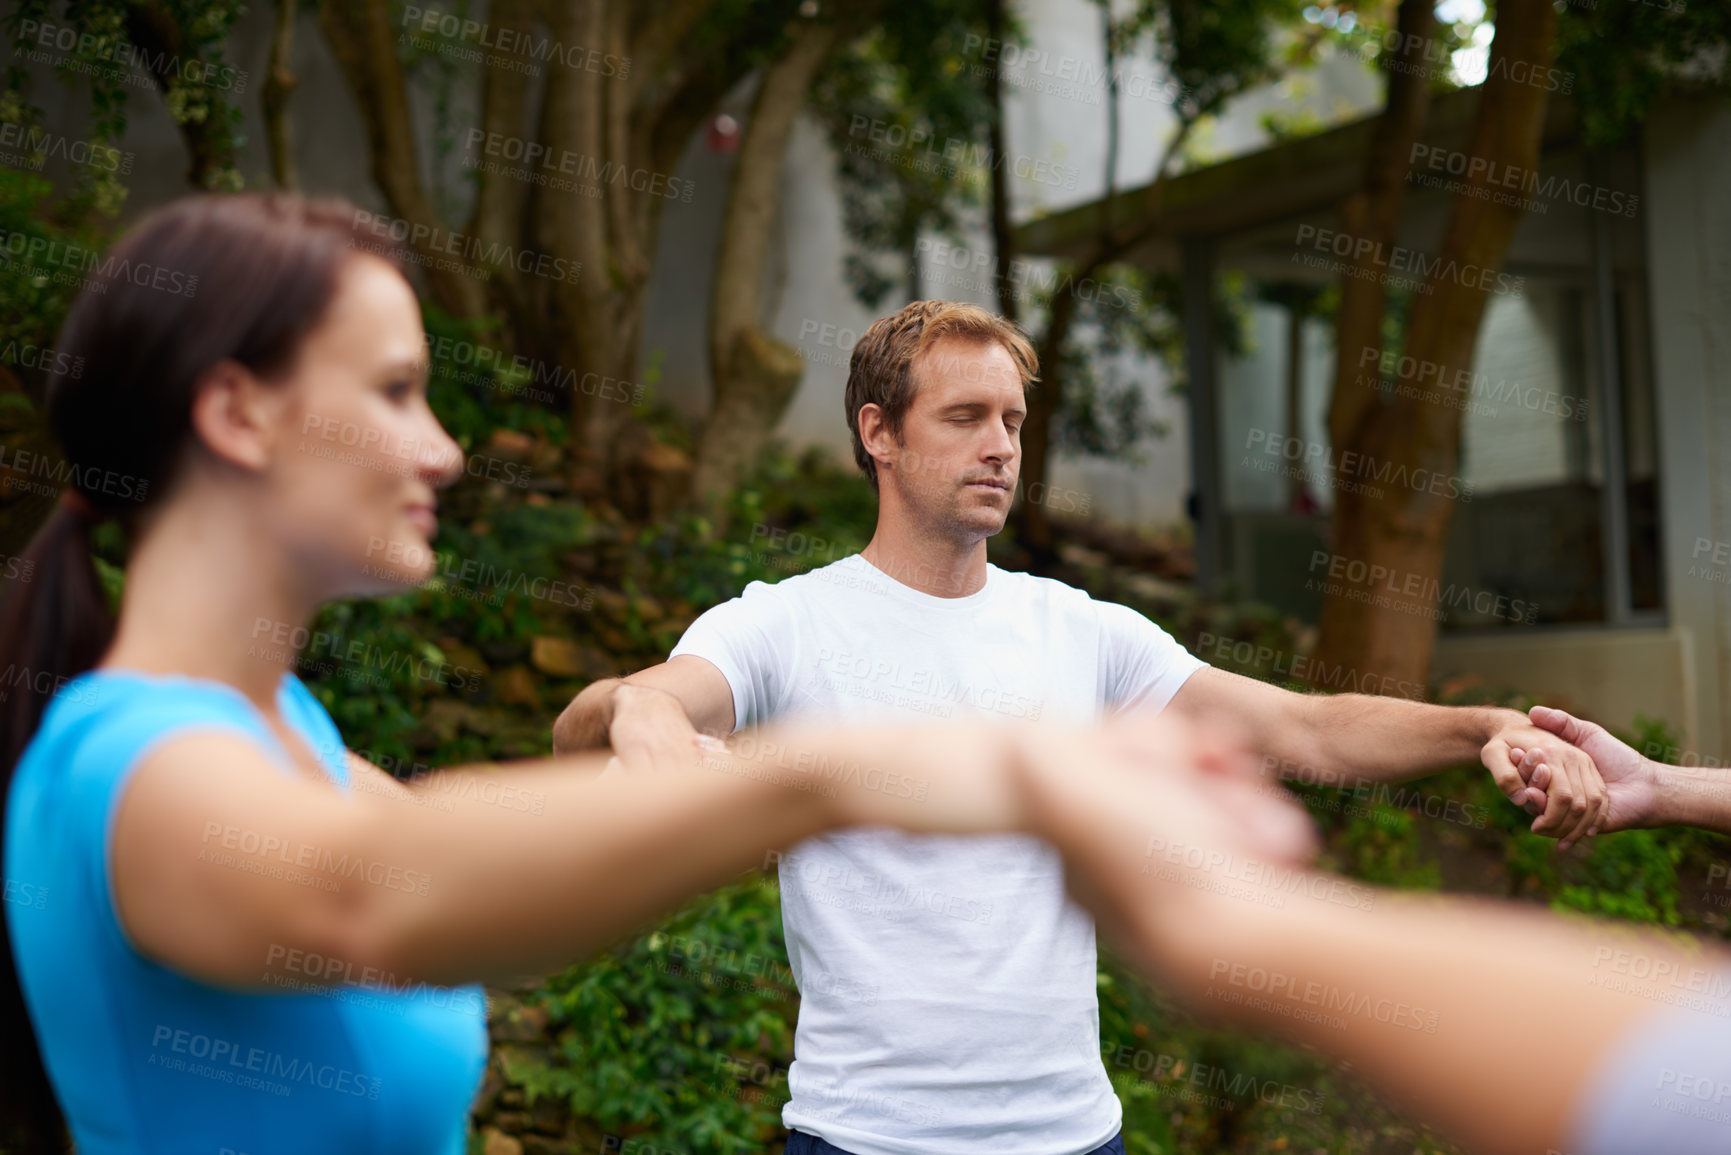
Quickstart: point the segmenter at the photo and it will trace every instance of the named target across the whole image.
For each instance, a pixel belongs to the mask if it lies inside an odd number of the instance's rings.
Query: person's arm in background
[[[1608,787],[1608,808],[1600,827],[1601,832],[1685,824],[1731,835],[1731,770],[1711,767],[1686,767],[1654,762],[1609,733],[1604,727],[1552,707],[1536,706],[1529,712],[1533,724],[1580,748],[1596,762]],[[1516,750],[1519,771],[1534,789],[1548,790],[1553,773],[1544,749]]]
[[[680,765],[697,733],[723,738],[734,731],[735,707],[731,688],[722,673],[707,660],[691,655],[682,655],[624,678],[601,679],[582,690],[558,717],[553,728],[553,749],[556,756],[611,746],[627,769],[639,770]]]
[[[611,744],[624,771],[643,773],[679,765],[698,733],[717,739],[776,718],[793,676],[792,655],[797,648],[798,630],[786,594],[765,583],[752,582],[740,596],[706,610],[688,626],[666,662],[621,679],[606,679],[582,690],[554,724],[554,752],[571,752]]]
[[[1643,1120],[1655,1145],[1576,1147],[1590,1112],[1603,1108],[1605,1071],[1641,1074],[1610,1084],[1636,1115],[1667,1086],[1689,1092],[1703,1076],[1699,1055],[1686,1043],[1657,1051],[1673,1067],[1623,1062],[1654,1024],[1668,1028],[1678,1013],[1655,999],[1612,989],[1617,974],[1688,977],[1687,989],[1702,989],[1695,979],[1719,973],[1731,984],[1731,957],[1718,951],[1692,958],[1670,941],[1489,901],[1414,896],[1373,889],[1373,908],[1331,902],[1333,877],[1317,873],[1296,886],[1279,870],[1281,903],[1246,900],[1243,870],[1225,887],[1209,871],[1268,857],[1248,842],[1239,823],[1247,808],[1222,790],[1233,775],[1207,769],[1209,759],[1182,760],[1136,796],[1098,775],[1074,773],[1058,787],[1041,778],[1032,784],[1037,829],[1065,853],[1073,890],[1094,912],[1104,933],[1136,963],[1205,1016],[1285,1038],[1352,1065],[1356,1073],[1475,1151],[1528,1155],[1559,1152],[1719,1151],[1731,1130],[1685,1119],[1706,1146],[1665,1145],[1655,1129],[1677,1121],[1659,1109]],[[1170,857],[1154,852],[1175,838],[1203,853]],[[1239,783],[1255,783],[1255,767],[1245,765]],[[1707,1017],[1700,1022],[1716,1030],[1725,1020]]]
[[[1477,758],[1512,802],[1538,814],[1531,830],[1559,838],[1564,848],[1593,832],[1605,808],[1606,788],[1589,755],[1537,726],[1517,710],[1489,707],[1451,707],[1371,694],[1298,693],[1210,666],[1190,676],[1171,704],[1191,717],[1227,714],[1247,730],[1249,743],[1283,776],[1350,788],[1416,776]],[[1540,752],[1551,770],[1549,790],[1532,790],[1517,769],[1510,748]]]

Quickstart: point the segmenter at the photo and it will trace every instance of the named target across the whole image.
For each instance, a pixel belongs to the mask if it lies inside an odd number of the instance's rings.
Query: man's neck
[[[889,528],[881,520],[871,541],[860,553],[863,559],[901,584],[931,596],[953,598],[970,596],[984,587],[987,573],[987,551],[985,538],[963,543]]]

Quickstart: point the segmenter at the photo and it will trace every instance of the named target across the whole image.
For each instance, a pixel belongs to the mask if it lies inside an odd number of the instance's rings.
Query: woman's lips
[[[413,525],[430,538],[437,531],[437,519],[433,510],[426,506],[413,506],[407,512],[407,516]]]

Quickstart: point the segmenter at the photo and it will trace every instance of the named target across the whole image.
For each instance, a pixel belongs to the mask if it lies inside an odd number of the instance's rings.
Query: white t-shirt
[[[1094,924],[1065,894],[1061,858],[1032,836],[924,836],[860,827],[806,840],[783,856],[778,867],[790,965],[802,997],[783,1122],[860,1155],[921,1155],[938,1150],[999,1155],[1079,1155],[1109,1141],[1121,1125],[1121,1109],[1100,1059]],[[792,715],[819,715],[845,723],[983,716],[1091,723],[1118,707],[1162,708],[1201,662],[1141,614],[1058,582],[989,566],[985,587],[966,597],[942,598],[915,591],[855,556],[772,585],[759,582],[695,620],[673,651],[712,661],[733,688],[737,729]]]

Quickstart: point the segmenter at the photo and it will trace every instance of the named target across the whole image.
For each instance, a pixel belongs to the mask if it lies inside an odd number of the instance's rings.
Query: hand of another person
[[[1536,816],[1531,832],[1558,838],[1560,849],[1566,849],[1595,831],[1602,822],[1607,801],[1607,785],[1591,754],[1530,722],[1522,719],[1503,726],[1484,747],[1480,758],[1509,799]],[[1535,755],[1548,768],[1542,786],[1534,783],[1518,769],[1523,758]]]
[[[1040,833],[1052,839],[1066,856],[1072,893],[1094,912],[1102,930],[1147,970],[1172,978],[1185,970],[1185,953],[1199,947],[1222,904],[1277,905],[1285,901],[1283,886],[1314,857],[1318,845],[1308,813],[1278,781],[1265,772],[1226,718],[1181,725],[1176,718],[1158,716],[1133,719],[1113,736],[1131,747],[1164,747],[1164,761],[1149,772],[1126,773],[1109,761],[1079,767],[1068,775],[1035,769],[1027,778]]]
[[[1607,803],[1592,833],[1606,833],[1648,825],[1657,800],[1657,778],[1651,762],[1596,723],[1579,719],[1560,709],[1534,705],[1529,714],[1535,726],[1573,745],[1593,760],[1607,788]],[[1512,752],[1518,772],[1533,790],[1542,794],[1550,791],[1557,775],[1544,749],[1523,749],[1517,746]]]
[[[700,751],[715,740],[699,733],[692,725],[678,699],[659,689],[624,683],[616,688],[609,738],[615,756],[603,771],[603,776],[620,772],[637,774],[685,772],[698,768]]]

